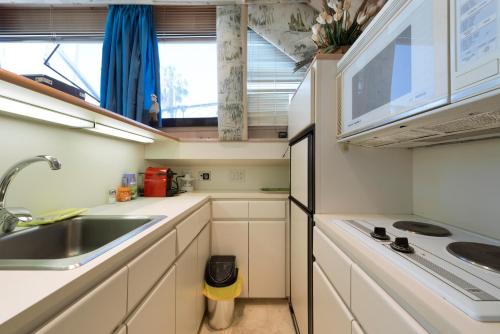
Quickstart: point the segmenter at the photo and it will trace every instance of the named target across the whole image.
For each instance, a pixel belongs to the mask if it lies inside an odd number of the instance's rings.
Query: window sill
[[[45,107],[44,103],[53,104],[61,101],[77,108],[70,108],[66,105],[64,109],[66,115],[80,117],[85,116],[85,119],[121,129],[127,131],[151,137],[155,140],[161,141],[164,140],[171,140],[178,141],[178,138],[167,133],[127,118],[105,109],[99,107],[73,96],[11,72],[0,68],[0,80],[8,83],[29,90],[17,95],[24,95],[32,97],[35,93],[42,94],[33,99],[26,98],[18,99],[41,107]],[[61,103],[56,103],[61,107]]]

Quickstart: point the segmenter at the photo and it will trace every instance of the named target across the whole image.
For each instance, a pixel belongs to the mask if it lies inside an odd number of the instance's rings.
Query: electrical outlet
[[[246,178],[246,174],[245,169],[231,169],[229,172],[229,178],[230,182],[237,183],[245,183]]]
[[[199,177],[197,178],[201,181],[210,181],[211,179],[211,171],[199,171],[198,174]]]

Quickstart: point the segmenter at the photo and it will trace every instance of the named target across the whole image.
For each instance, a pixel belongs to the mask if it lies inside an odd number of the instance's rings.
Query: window
[[[67,42],[55,43],[48,40],[47,41],[25,42],[0,42],[0,67],[12,72],[22,75],[35,74],[44,74],[67,84],[78,87],[86,91],[86,101],[99,105],[100,79],[102,42],[89,42],[83,43]]]
[[[107,12],[107,7],[30,7],[0,6],[0,67],[19,74],[44,74],[71,85],[80,87],[87,92],[87,101],[99,104],[102,43]],[[161,89],[164,124],[168,126],[217,125],[217,65],[215,36],[216,32],[216,13],[215,6],[155,6],[154,19],[159,41]]]
[[[78,87],[86,91],[86,101],[99,105],[101,53],[104,24],[107,13],[107,7],[92,8],[88,7],[28,7],[0,6],[0,67],[21,75],[32,74],[44,74],[67,84]]]
[[[201,119],[217,118],[217,61],[216,44],[215,40],[201,41],[184,39],[180,41],[173,40],[161,41],[159,47],[161,74],[161,101],[162,115],[167,126],[182,125],[186,126],[195,125],[211,125],[211,123]],[[173,119],[191,119],[188,121],[168,121]]]
[[[305,75],[305,68],[294,73],[295,62],[282,52],[252,30],[248,28],[247,43],[248,50],[247,57],[247,83],[248,105],[248,122],[249,126],[287,126],[288,122],[288,104],[293,94],[298,87]]]

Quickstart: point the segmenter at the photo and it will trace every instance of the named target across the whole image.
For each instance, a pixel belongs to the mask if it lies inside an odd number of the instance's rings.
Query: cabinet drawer
[[[68,333],[77,334],[100,333],[111,333],[120,323],[126,315],[127,291],[127,269],[123,268],[91,291],[85,295],[42,328],[35,333],[38,334],[55,334]]]
[[[210,204],[207,203],[201,208],[188,217],[183,221],[176,226],[177,234],[177,248],[178,254],[182,253],[186,247],[190,244],[203,228],[210,220]]]
[[[129,312],[135,308],[140,301],[160,278],[171,265],[174,261],[176,257],[176,231],[174,230],[160,240],[128,264],[129,271],[128,294],[128,310]]]
[[[416,321],[375,282],[361,269],[356,265],[352,264],[351,310],[367,334],[375,333],[396,334],[403,333],[407,334],[418,333],[418,334],[427,333]]]
[[[249,217],[252,218],[277,219],[284,219],[286,216],[285,201],[249,201]]]
[[[212,219],[229,219],[248,218],[248,201],[212,201]]]
[[[175,265],[168,273],[164,275],[160,281],[151,291],[127,322],[128,334],[156,333],[175,334]]]
[[[339,334],[351,334],[351,329],[353,317],[349,310],[335,290],[316,262],[313,266],[313,298],[314,334],[328,334],[332,333]]]
[[[346,304],[350,307],[350,292],[351,288],[350,283],[351,268],[352,262],[347,255],[346,255],[317,227],[315,227],[313,236],[314,240],[313,242],[314,248],[313,252],[317,262]]]

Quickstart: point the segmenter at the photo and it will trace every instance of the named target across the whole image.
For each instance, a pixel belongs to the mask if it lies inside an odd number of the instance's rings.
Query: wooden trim
[[[96,113],[100,115],[108,117],[136,127],[162,137],[177,141],[179,141],[177,137],[172,136],[164,132],[141,123],[92,104],[73,96],[24,77],[0,68],[0,80],[2,80],[10,83],[57,99],[85,109]]]

